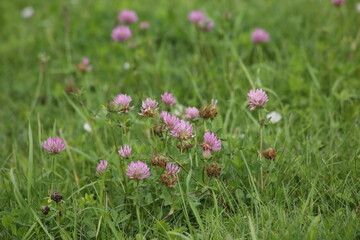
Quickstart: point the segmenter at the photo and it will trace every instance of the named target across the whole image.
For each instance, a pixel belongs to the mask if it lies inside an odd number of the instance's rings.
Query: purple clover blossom
[[[203,148],[205,150],[217,151],[221,150],[222,143],[220,139],[218,139],[215,133],[207,132],[204,135],[204,141],[200,144]]]
[[[126,24],[127,23],[134,23],[138,21],[138,18],[136,12],[133,12],[135,11],[125,9],[120,12],[118,18],[120,22],[121,20],[121,22]]]
[[[131,179],[144,179],[149,177],[150,175],[150,170],[146,163],[145,163],[141,161],[136,161],[138,162],[131,162],[126,171],[127,176]]]
[[[100,162],[96,168],[97,172],[100,174],[102,174],[106,170],[108,166],[108,162],[105,160],[100,160]]]
[[[118,152],[120,155],[121,156],[124,158],[129,158],[129,156],[130,156],[132,152],[132,148],[128,145],[123,145],[125,146],[121,147],[120,148],[118,151]]]
[[[167,173],[173,175],[175,175],[179,173],[180,171],[180,170],[179,166],[177,166],[172,163],[167,163],[166,168]]]
[[[341,6],[341,5],[345,4],[345,0],[332,0],[332,3],[337,6]]]
[[[171,136],[181,139],[189,139],[194,137],[193,132],[193,127],[189,122],[182,120],[180,120],[175,126],[173,130],[170,133]]]
[[[205,14],[201,11],[197,10],[194,10],[190,12],[188,16],[189,21],[190,21],[194,23],[198,22],[205,18]]]
[[[55,154],[56,153],[58,153],[64,150],[66,146],[66,144],[61,138],[57,137],[54,138],[50,137],[44,142],[43,146],[47,152]]]
[[[121,107],[120,111],[117,113],[127,113],[130,109],[135,108],[132,106],[131,108],[129,105],[132,100],[133,99],[129,96],[124,94],[120,94],[116,96],[113,101],[114,103]]]
[[[180,120],[179,118],[174,115],[170,114],[169,112],[163,111],[162,112],[160,115],[160,121],[164,123],[166,125],[166,129],[169,130],[173,130],[175,126]]]
[[[150,99],[152,98],[148,98],[144,101],[142,101],[141,113],[138,114],[145,117],[154,117],[158,108],[158,102],[155,100]]]
[[[167,105],[171,106],[175,104],[176,103],[176,99],[173,96],[173,94],[165,92],[162,96],[161,94],[162,100],[166,105]]]
[[[192,119],[201,117],[200,116],[199,109],[195,107],[187,107],[185,111],[185,118]]]
[[[252,111],[258,108],[262,108],[268,101],[268,97],[265,92],[261,89],[253,89],[249,91],[247,100],[249,104],[250,108],[250,111]]]
[[[145,30],[150,28],[150,26],[149,22],[145,21],[144,21],[140,23],[140,29]]]
[[[270,37],[269,33],[268,33],[263,29],[257,28],[259,29],[255,29],[252,33],[252,42],[255,43],[261,43],[270,41]]]
[[[129,27],[125,26],[119,26],[115,28],[114,28],[112,32],[112,37],[114,41],[119,42],[124,42],[131,37],[132,37],[132,33]]]
[[[210,20],[202,11],[194,10],[190,12],[188,16],[189,21],[193,22],[198,28],[199,29],[203,31],[209,31],[213,29],[214,25],[213,21]]]

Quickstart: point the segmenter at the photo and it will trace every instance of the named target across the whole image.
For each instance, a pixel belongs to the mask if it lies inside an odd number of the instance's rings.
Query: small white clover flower
[[[272,112],[271,112],[265,116],[270,120],[270,123],[274,124],[278,122],[282,119],[282,115],[279,113],[274,111]]]

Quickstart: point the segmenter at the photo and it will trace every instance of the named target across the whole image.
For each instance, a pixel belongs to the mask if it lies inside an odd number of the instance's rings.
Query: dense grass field
[[[342,6],[334,6],[330,0],[186,1],[153,0],[143,1],[87,1],[83,0],[51,1],[0,1],[0,85],[0,139],[0,239],[294,239],[360,239],[360,165],[359,161],[360,143],[360,13],[356,8],[356,2],[349,0]],[[139,115],[141,104],[148,97],[158,100],[160,111],[165,110],[184,118],[184,109],[189,106],[199,108],[210,105],[212,99],[217,99],[217,116],[213,119],[191,120],[195,136],[188,140],[192,148],[180,150],[178,144],[186,144],[164,132],[160,138],[152,129],[158,122],[157,117],[149,118]],[[124,42],[115,42],[110,35],[118,24],[117,16],[124,8],[136,11],[139,21],[130,25],[132,37]],[[151,164],[153,154],[162,154],[181,169],[174,187],[170,188],[160,182],[165,169]],[[214,132],[222,142],[221,150],[212,152],[212,159],[203,158],[201,144],[206,131]],[[214,28],[208,32],[199,30],[187,19],[191,10],[201,10],[215,23]],[[138,180],[128,178],[125,174],[129,162],[139,160],[147,164],[151,173],[149,178]],[[265,108],[250,111],[247,101],[248,91],[255,88],[264,90],[269,98]],[[109,112],[114,106],[110,103],[120,93],[131,96],[133,109],[123,114]],[[42,146],[48,137],[61,137],[66,143],[65,150],[55,154],[48,153]],[[255,28],[264,28],[270,35],[270,42],[252,43],[251,34]],[[178,103],[170,107],[161,102],[163,92],[172,92]],[[133,148],[129,159],[121,157],[117,150],[126,143]],[[270,147],[276,149],[277,157],[272,160],[264,158],[260,151]],[[220,177],[211,176],[206,169],[215,161],[221,169]],[[90,59],[91,71],[79,71],[79,64],[85,56]],[[265,116],[273,110],[282,115],[280,121],[272,124]],[[104,173],[96,173],[100,159],[110,163]],[[22,17],[21,10],[32,5],[34,12],[29,18]],[[62,195],[62,202],[53,201],[55,189]],[[151,26],[145,30],[138,27],[143,20]]]

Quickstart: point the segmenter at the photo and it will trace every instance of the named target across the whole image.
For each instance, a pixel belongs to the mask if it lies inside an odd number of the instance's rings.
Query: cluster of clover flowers
[[[136,11],[126,9],[121,11],[118,15],[118,21],[120,24],[112,30],[111,37],[116,42],[124,42],[133,36],[130,26],[138,21],[138,17]],[[208,18],[204,12],[197,10],[192,10],[188,15],[188,20],[193,23],[196,28],[200,31],[207,32],[211,31],[215,25],[213,21],[209,18]],[[269,34],[264,30],[260,28],[256,28],[252,33],[251,38],[254,43],[269,42],[270,38]],[[140,22],[140,29],[145,30],[149,28],[150,24],[146,21]],[[228,13],[228,18],[231,17]]]
[[[216,100],[212,100],[211,105],[204,106],[199,109],[195,107],[186,107],[184,118],[188,120],[181,119],[167,111],[162,111],[159,115],[159,103],[154,99],[146,98],[142,103],[139,115],[146,118],[153,118],[156,122],[152,128],[153,133],[162,138],[166,145],[168,135],[179,140],[176,146],[182,153],[193,146],[191,139],[195,137],[194,125],[190,122],[198,118],[209,119],[215,118],[217,114]],[[170,161],[170,157],[164,154],[154,154],[151,159],[151,165],[166,168],[159,181],[169,187],[174,187],[178,180],[177,175],[182,167]],[[221,140],[217,137],[216,133],[207,131],[203,137],[203,141],[199,144],[203,149],[203,155],[206,160],[212,158],[212,152],[221,150],[222,146]],[[107,106],[108,111],[112,113],[125,114],[134,108],[131,104],[132,98],[125,94],[118,94]],[[147,164],[141,161],[130,163],[126,170],[127,177],[131,179],[144,179],[150,177],[150,169]],[[220,170],[217,163],[213,163],[205,169],[209,177],[219,177],[221,168]],[[169,107],[176,105],[176,100],[172,94],[165,92],[161,97],[163,103]],[[123,145],[118,150],[119,155],[123,158],[129,158],[132,152],[132,148],[128,145]],[[102,174],[108,167],[108,162],[104,160],[97,166],[97,173]]]
[[[184,116],[186,120],[180,118],[166,111],[162,111],[159,115],[159,104],[155,99],[147,98],[142,103],[139,115],[143,117],[156,119],[157,123],[153,127],[154,134],[163,137],[168,134],[174,138],[178,139],[177,148],[182,152],[194,146],[190,140],[195,137],[193,123],[195,118],[211,119],[215,118],[218,112],[217,107],[217,100],[212,100],[210,105],[203,106],[199,109],[195,107],[187,107]],[[182,169],[187,172],[189,172],[175,160],[170,162],[171,157],[164,154],[154,154],[151,158],[151,165],[165,168],[160,178],[160,182],[170,188],[174,188],[179,180],[178,175]],[[203,136],[203,140],[199,145],[203,148],[204,166],[203,177],[206,172],[209,178],[215,177],[219,177],[221,173],[221,169],[215,161],[208,165],[206,161],[212,158],[212,153],[222,149],[222,143],[215,133],[207,131]],[[130,179],[137,180],[137,184],[143,179],[150,177],[151,172],[148,164],[139,160],[140,161],[131,161],[125,170],[123,167],[123,177],[126,182],[126,176]],[[126,114],[134,108],[131,104],[132,98],[125,94],[118,94],[107,106],[108,111],[114,114]],[[247,100],[250,111],[263,108],[268,101],[268,97],[264,91],[260,89],[253,89],[249,91]],[[63,151],[66,147],[66,143],[60,138],[56,137],[54,138],[50,137],[44,142],[43,146],[45,150],[53,155],[53,164],[52,175],[54,178],[54,164],[56,153]],[[260,162],[262,156],[268,159],[273,159],[277,156],[274,149],[270,148],[262,153],[262,119],[259,119],[260,123]],[[126,144],[117,149],[119,156],[124,159],[129,159],[132,153],[132,147]],[[110,165],[107,160],[101,160],[95,169],[99,175],[103,175],[103,185],[104,183],[104,177]],[[176,104],[176,100],[172,94],[165,92],[161,97],[163,103],[170,107]],[[262,189],[264,185],[262,167],[260,181]],[[104,199],[100,195],[100,203]],[[102,195],[103,187],[99,193]]]

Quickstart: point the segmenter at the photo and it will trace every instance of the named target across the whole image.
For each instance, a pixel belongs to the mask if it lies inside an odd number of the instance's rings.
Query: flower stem
[[[259,144],[259,150],[260,168],[260,183],[262,191],[264,191],[264,187],[263,170],[262,152],[263,144],[263,125],[264,127],[263,119],[262,119],[260,111],[258,111],[260,127],[259,136],[260,143]]]
[[[137,188],[136,203],[136,211],[138,222],[140,233],[142,233],[141,217],[140,212],[140,206],[139,191],[139,186],[140,180],[137,180]]]
[[[125,191],[127,194],[127,180],[125,172],[125,168],[124,166],[123,159],[120,157],[119,156],[120,160],[120,166],[122,173],[125,186]],[[116,152],[119,150],[118,146],[117,146],[114,130],[112,126],[110,126],[113,138],[115,148]]]
[[[102,178],[100,182],[100,192],[99,190],[100,198],[100,205],[102,206],[104,205],[105,207],[105,201],[103,200],[105,200],[104,196],[105,190],[105,185],[106,171],[105,171],[102,176]]]
[[[50,191],[54,190],[53,189],[53,184],[55,176],[55,162],[56,158],[54,153],[52,156],[52,164],[51,179],[51,187]]]

